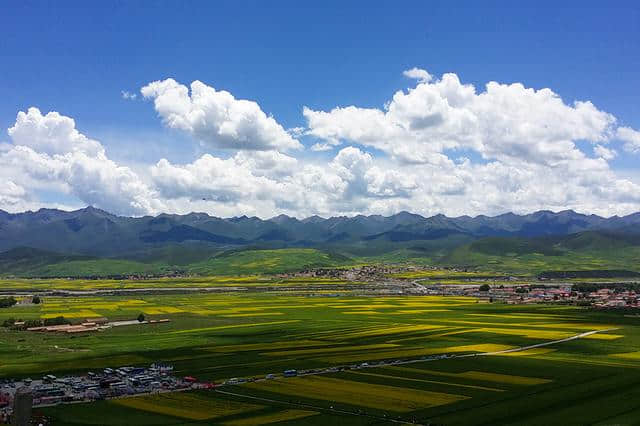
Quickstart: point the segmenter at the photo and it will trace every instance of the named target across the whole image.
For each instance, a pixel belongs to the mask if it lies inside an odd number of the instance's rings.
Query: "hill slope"
[[[577,269],[627,264],[636,260],[634,253],[639,244],[640,214],[608,218],[565,211],[556,213],[543,211],[521,216],[510,213],[493,217],[482,216],[450,218],[440,214],[429,218],[404,212],[387,217],[377,215],[367,216],[321,218],[316,216],[302,220],[282,215],[266,220],[254,217],[216,218],[203,213],[149,216],[134,218],[116,216],[98,209],[88,208],[70,212],[43,209],[36,212],[13,214],[0,212],[0,275],[76,276],[140,274],[163,274],[175,272],[216,273],[229,270],[221,253],[251,251],[269,255],[275,259],[287,254],[291,259],[272,265],[263,258],[254,260],[256,267],[240,268],[250,272],[291,270],[287,265],[308,266],[328,266],[341,263],[336,258],[324,259],[324,254],[331,253],[372,260],[399,261],[410,259],[425,263],[439,262],[448,264],[498,267],[511,270],[525,269],[546,270],[553,266]],[[316,249],[316,254],[308,258],[302,255],[305,249]],[[278,249],[297,249],[289,252]]]
[[[156,217],[145,216],[136,218],[116,216],[98,209],[90,207],[72,212],[44,209],[34,212],[12,214],[0,213],[0,252],[19,247],[30,247],[54,252],[105,257],[127,257],[136,252],[149,251],[168,246],[189,246],[195,243],[217,250],[258,245],[265,248],[300,247],[315,247],[325,245],[337,245],[343,248],[377,245],[385,249],[404,247],[406,242],[423,242],[453,239],[457,240],[514,236],[530,238],[548,235],[566,235],[591,230],[612,230],[640,225],[640,214],[608,218],[565,211],[557,213],[543,211],[521,216],[509,214],[492,217],[483,216],[450,218],[442,215],[427,218],[405,212],[387,217],[377,215],[367,216],[321,218],[316,216],[302,220],[282,215],[268,220],[245,216],[223,219],[200,213],[181,215],[162,214]]]
[[[608,230],[580,232],[575,234],[532,238],[512,237],[500,237],[484,238],[456,248],[440,260],[442,264],[471,266],[495,270],[501,270],[513,272],[539,272],[566,270],[570,271],[593,270],[625,270],[640,271],[640,230],[630,230],[612,231]]]

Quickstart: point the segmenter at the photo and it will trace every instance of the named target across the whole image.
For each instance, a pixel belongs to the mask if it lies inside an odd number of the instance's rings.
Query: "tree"
[[[36,295],[32,297],[32,303],[35,304],[40,304],[41,302],[41,301],[40,297]]]
[[[44,320],[44,325],[47,326],[70,324],[70,321],[68,320],[63,316],[58,316],[54,318],[48,318]]]
[[[29,328],[42,326],[42,322],[39,320],[32,319],[30,320],[26,320],[24,325],[23,328],[25,329]]]
[[[140,313],[137,318],[138,321],[140,322],[144,322],[145,320],[145,315],[142,313]]]
[[[482,284],[479,288],[480,291],[485,292],[489,291],[490,290],[490,286],[487,284]]]
[[[0,308],[7,308],[13,306],[17,303],[17,300],[13,297],[3,297],[5,298],[0,298]]]

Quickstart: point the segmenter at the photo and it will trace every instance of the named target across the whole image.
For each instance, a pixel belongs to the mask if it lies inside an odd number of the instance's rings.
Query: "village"
[[[567,283],[560,283],[551,285],[528,284],[524,285],[504,285],[500,284],[466,285],[421,285],[421,293],[430,295],[451,296],[465,296],[476,297],[480,303],[533,304],[543,303],[548,304],[553,303],[574,305],[604,309],[609,308],[640,308],[640,294],[639,290],[629,289],[601,288],[593,290],[589,289],[585,291],[579,284]]]
[[[50,374],[38,379],[27,378],[18,380],[6,379],[0,381],[0,424],[7,423],[11,424],[14,415],[31,415],[31,407],[42,407],[64,403],[85,402],[117,397],[121,396],[185,390],[199,387],[206,388],[204,384],[196,384],[196,379],[192,377],[179,378],[172,375],[173,367],[167,364],[155,363],[148,367],[135,367],[127,366],[113,369],[108,367],[99,372],[89,372],[85,375],[79,376],[70,376],[59,378]]]

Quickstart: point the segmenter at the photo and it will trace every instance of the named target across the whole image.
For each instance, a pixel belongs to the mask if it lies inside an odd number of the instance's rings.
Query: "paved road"
[[[595,330],[578,334],[567,338],[532,345],[515,348],[499,351],[480,353],[475,354],[461,355],[457,357],[477,356],[496,355],[507,353],[518,352],[536,348],[548,346],[566,342],[574,340],[598,333],[616,330],[616,328],[610,328],[612,329],[599,330]]]
[[[308,404],[290,402],[246,395],[227,391],[223,391],[218,387],[215,391],[224,394],[250,399],[271,403],[284,404],[304,408],[340,414],[354,415],[364,417],[395,423],[406,424],[413,424],[409,422],[373,415],[362,412],[356,412],[338,409],[315,406]],[[536,348],[558,344],[574,340],[598,333],[616,330],[616,328],[610,328],[612,329],[596,330],[581,333],[567,338],[504,350],[460,355],[449,355],[445,358],[437,358],[440,359],[446,359],[498,355],[507,353],[518,352]],[[360,368],[374,368],[383,366],[408,364],[422,362],[435,361],[436,357],[428,360],[420,359],[397,361],[388,361],[372,365],[361,366]],[[322,374],[335,373],[335,371],[327,371],[330,369],[322,369],[312,373],[301,374],[303,375],[317,375]],[[262,378],[255,381],[266,381],[267,379]],[[332,367],[336,369],[341,367]]]

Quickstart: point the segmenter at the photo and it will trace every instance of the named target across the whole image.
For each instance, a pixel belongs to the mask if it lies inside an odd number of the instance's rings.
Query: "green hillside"
[[[231,275],[254,274],[269,274],[296,271],[308,268],[339,266],[353,263],[352,259],[335,253],[322,251],[315,249],[306,249],[293,248],[289,249],[265,250],[244,250],[228,252],[211,258],[203,262],[196,263],[188,266],[189,272],[204,275]]]
[[[591,231],[559,237],[521,238],[485,238],[457,248],[439,261],[443,264],[471,266],[486,270],[525,273],[538,273],[546,271],[568,270],[573,271],[622,269],[623,270],[640,271],[640,237],[636,234],[625,234],[603,231]]]
[[[168,250],[163,249],[148,255],[146,262],[122,259],[96,258],[77,256],[67,256],[40,250],[22,248],[0,254],[0,275],[8,277],[110,277],[132,275],[164,275],[176,272],[197,275],[226,275],[269,274],[296,271],[307,268],[327,267],[346,265],[355,262],[350,258],[336,253],[314,249],[303,249],[297,248],[264,250],[260,249],[234,250],[216,254],[206,252],[200,254],[187,250],[182,256],[177,249]]]

